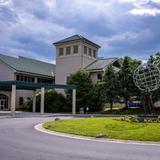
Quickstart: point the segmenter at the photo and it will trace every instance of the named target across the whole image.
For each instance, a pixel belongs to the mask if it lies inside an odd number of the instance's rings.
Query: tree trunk
[[[125,107],[127,110],[128,106],[128,96],[125,96]]]
[[[110,100],[110,109],[112,112],[113,108],[113,102],[114,101]]]

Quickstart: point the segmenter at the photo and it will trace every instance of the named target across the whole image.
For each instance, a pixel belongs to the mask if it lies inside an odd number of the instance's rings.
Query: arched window
[[[0,110],[8,110],[8,96],[4,95],[5,94],[0,94]]]

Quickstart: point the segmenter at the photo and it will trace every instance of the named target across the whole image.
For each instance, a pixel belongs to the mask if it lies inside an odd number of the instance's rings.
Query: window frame
[[[71,53],[71,46],[67,46],[66,49],[66,55],[70,55]]]
[[[93,50],[93,57],[96,58],[97,58],[97,51],[95,50]]]
[[[61,46],[58,50],[58,54],[59,56],[63,56],[64,54],[64,48],[62,47]]]
[[[91,58],[92,56],[92,48],[88,48],[88,54]]]
[[[78,54],[79,50],[79,46],[78,45],[74,45],[73,48],[73,54]]]
[[[87,46],[84,46],[84,54],[87,55]]]

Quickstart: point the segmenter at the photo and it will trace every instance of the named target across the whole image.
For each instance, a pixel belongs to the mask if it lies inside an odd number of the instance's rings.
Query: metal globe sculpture
[[[148,63],[140,65],[135,71],[133,75],[133,79],[135,84],[142,92],[142,104],[144,111],[145,114],[148,115],[153,114],[154,110],[152,98],[152,92],[159,88],[160,84],[160,71],[156,64],[148,62]]]
[[[160,71],[156,64],[152,63],[147,63],[140,65],[135,71],[133,77],[134,82],[137,87],[142,91],[145,91],[150,92],[154,91],[159,88],[160,84]]]

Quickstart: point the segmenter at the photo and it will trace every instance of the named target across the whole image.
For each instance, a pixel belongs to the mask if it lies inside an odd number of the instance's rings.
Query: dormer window
[[[66,47],[66,55],[70,55],[71,53],[71,47],[69,46],[70,47]]]
[[[74,45],[73,48],[73,53],[76,54],[78,53],[78,45]]]
[[[59,56],[63,56],[64,53],[64,49],[63,48],[59,48]]]
[[[89,48],[89,56],[92,56],[92,50],[93,49]]]

